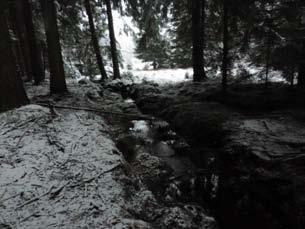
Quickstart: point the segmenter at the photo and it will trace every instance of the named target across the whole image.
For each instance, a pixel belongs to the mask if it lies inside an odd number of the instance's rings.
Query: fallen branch
[[[58,188],[53,192],[50,193],[50,195],[49,199],[55,199],[62,191],[70,182],[67,182],[67,183]]]
[[[79,110],[93,112],[101,113],[106,114],[115,115],[119,116],[132,118],[146,120],[150,121],[154,120],[154,118],[146,115],[137,114],[125,113],[115,112],[111,111],[107,111],[99,109],[90,108],[84,107],[63,106],[56,105],[52,105],[53,108],[62,109]],[[36,103],[36,105],[44,106],[49,108],[50,106],[50,104],[46,103]]]
[[[24,207],[25,206],[35,202],[39,200],[43,197],[49,194],[54,187],[53,185],[48,191],[48,192],[45,193],[39,196],[27,201],[24,203],[16,207],[15,210],[17,210]]]
[[[43,117],[37,117],[39,118],[32,119],[28,122],[32,122],[31,125],[28,126],[28,127],[23,133],[20,137],[16,145],[16,148],[18,148],[20,143],[21,143],[22,139],[24,138],[27,133],[27,132],[31,130],[32,126],[34,126],[34,124],[35,124]]]
[[[122,167],[122,164],[119,164],[110,169],[106,171],[104,171],[99,174],[95,177],[90,178],[86,180],[84,180],[80,182],[69,186],[70,188],[74,188],[78,186],[83,186],[85,184],[90,183],[96,179],[100,178],[101,176],[111,172],[117,169],[118,168]]]
[[[24,222],[33,217],[38,217],[42,216],[38,213],[40,212],[34,212],[34,213],[28,216],[21,220],[21,222]]]

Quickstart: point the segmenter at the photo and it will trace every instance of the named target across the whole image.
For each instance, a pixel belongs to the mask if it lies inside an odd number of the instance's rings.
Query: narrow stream
[[[156,121],[150,122],[142,120],[132,120],[133,127],[129,130],[135,137],[142,138],[147,143],[146,147],[148,147],[151,154],[160,158],[173,170],[173,175],[177,176],[182,175],[186,173],[195,172],[197,169],[195,165],[191,161],[188,157],[181,155],[177,155],[175,148],[175,144],[180,143],[184,140],[178,137],[177,137],[176,133],[170,130],[167,122],[161,121]],[[184,143],[185,147],[190,147],[185,143]]]
[[[218,175],[212,173],[205,168],[200,168],[194,163],[190,157],[191,147],[184,139],[172,130],[167,122],[156,118],[154,121],[138,120],[132,120],[127,124],[123,134],[124,136],[117,143],[118,148],[123,152],[126,159],[128,161],[132,164],[132,161],[136,158],[138,153],[145,151],[165,162],[171,172],[169,177],[162,182],[163,184],[151,190],[157,195],[165,200],[170,196],[171,202],[184,203],[196,203],[206,208],[209,202],[215,195],[218,185]],[[128,99],[126,102],[130,103],[134,101]]]

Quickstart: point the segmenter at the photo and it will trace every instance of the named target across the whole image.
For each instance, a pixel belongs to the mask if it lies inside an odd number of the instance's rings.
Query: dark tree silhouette
[[[223,45],[222,64],[222,89],[225,91],[227,88],[228,67],[229,62],[228,57],[229,49],[228,44],[229,40],[228,21],[228,2],[227,0],[223,0],[223,41]]]
[[[23,87],[22,81],[16,70],[16,65],[13,54],[11,46],[10,35],[7,23],[7,19],[5,16],[5,12],[7,8],[8,10],[7,0],[2,0],[0,3],[0,54],[1,52],[0,59],[0,111],[6,110],[20,106],[28,103],[28,100],[25,91]]]
[[[28,42],[29,42],[30,58],[32,72],[35,84],[37,85],[42,81],[44,80],[44,73],[41,55],[40,55],[38,47],[37,39],[36,38],[35,31],[33,23],[33,18],[31,6],[29,0],[22,0],[24,11],[24,20],[27,34]]]
[[[63,62],[61,50],[60,40],[57,22],[57,14],[55,6],[54,0],[40,0],[41,5],[42,9],[45,27],[47,41],[47,45],[50,73],[50,90],[51,94],[62,93],[67,92]]]
[[[192,40],[193,44],[192,59],[193,63],[194,77],[193,76],[194,81],[201,81],[206,78],[205,72],[204,69],[204,61],[203,57],[204,51],[204,38],[203,19],[203,15],[204,15],[203,11],[204,5],[203,0],[193,0],[192,3]]]
[[[26,79],[27,81],[31,81],[33,79],[33,75],[30,50],[27,30],[25,26],[24,19],[24,11],[23,2],[19,0],[12,0],[10,6],[11,4],[11,16],[12,20],[11,23],[16,30],[15,33],[18,39],[21,49],[21,54],[22,59],[21,59],[23,63],[26,75]]]
[[[106,4],[108,20],[109,33],[110,39],[111,50],[113,66],[114,79],[120,78],[120,71],[119,66],[118,55],[117,51],[115,34],[114,29],[113,18],[112,14],[111,1],[109,0],[105,0]]]
[[[305,87],[305,40],[304,38],[301,45],[302,49],[301,47],[301,52],[299,64],[298,69],[298,86],[303,87]]]
[[[97,61],[97,62],[101,75],[103,82],[106,78],[107,80],[107,74],[104,65],[100,50],[99,44],[96,33],[93,17],[91,6],[89,0],[84,0],[84,3],[87,15],[88,15],[90,30],[92,43],[95,53]]]
[[[22,48],[21,39],[21,35],[20,31],[18,27],[16,12],[16,5],[14,0],[10,0],[9,9],[9,23],[15,38],[13,44],[13,50],[16,60],[16,62],[18,66],[18,72],[21,77],[26,76],[27,76],[26,68],[25,64],[25,60],[23,54],[24,54]]]

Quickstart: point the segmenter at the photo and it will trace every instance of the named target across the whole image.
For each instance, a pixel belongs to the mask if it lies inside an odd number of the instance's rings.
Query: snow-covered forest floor
[[[26,89],[33,104],[3,113],[0,118],[0,219],[0,228],[173,228],[214,228],[215,224],[213,218],[206,216],[205,210],[197,205],[181,205],[177,204],[165,205],[157,199],[149,189],[145,180],[147,176],[158,177],[164,174],[164,163],[158,158],[145,152],[137,155],[135,168],[131,167],[115,144],[115,135],[118,128],[122,128],[116,122],[116,117],[110,113],[131,113],[142,116],[133,103],[125,100],[118,94],[87,81],[80,83],[69,79],[68,87],[71,94],[56,96],[47,96],[48,86],[47,82],[40,86],[30,86]],[[76,108],[84,107],[103,110],[107,113],[101,113],[80,110],[58,109],[51,106],[46,108],[46,104],[54,104],[58,106],[72,106]],[[36,105],[44,103],[44,106]]]
[[[232,85],[225,100],[221,96],[218,79],[200,83],[183,82],[175,84],[148,82],[141,83],[131,80],[115,80],[102,85],[85,80],[68,80],[69,94],[49,96],[48,91],[48,81],[39,86],[25,85],[32,104],[0,114],[0,228],[120,228],[216,228],[216,220],[211,216],[211,209],[217,212],[223,221],[236,220],[245,211],[253,211],[250,218],[259,211],[257,223],[267,214],[271,223],[285,225],[286,216],[293,211],[292,221],[298,223],[304,219],[298,214],[304,210],[303,192],[304,184],[302,163],[304,156],[304,113],[297,108],[303,101],[302,97],[296,101],[289,88],[277,83],[270,86],[268,95],[262,94],[262,86],[254,84],[242,85],[248,90],[240,90],[240,85]],[[264,206],[266,200],[278,209],[284,217],[279,218],[274,215],[278,211]],[[277,200],[287,193],[293,193],[284,205]],[[257,199],[248,197],[258,190]],[[256,109],[256,113],[247,114],[248,109]],[[240,193],[231,198],[231,192]],[[267,183],[274,184],[271,189]],[[208,206],[205,198],[210,199]]]

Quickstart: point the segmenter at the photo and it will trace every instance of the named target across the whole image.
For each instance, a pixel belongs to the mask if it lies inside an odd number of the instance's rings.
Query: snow
[[[80,111],[52,118],[48,109],[35,105],[30,105],[0,115],[1,136],[0,141],[0,223],[15,228],[41,228],[41,226],[67,228],[73,228],[85,226],[105,228],[110,227],[113,223],[117,224],[120,220],[125,218],[121,215],[123,200],[123,192],[122,185],[117,182],[112,175],[115,171],[102,174],[116,167],[118,171],[124,162],[120,153],[115,150],[115,145],[107,135],[107,126],[101,118],[95,115]]]
[[[132,121],[133,125],[133,129],[132,127],[130,130],[135,133],[134,134],[142,136],[148,137],[150,129],[148,122],[143,120],[135,120],[137,121]]]
[[[183,225],[201,228],[215,228],[215,220],[208,218],[201,209],[193,213],[179,205],[175,207],[179,212],[171,216],[172,208],[162,204],[157,200],[144,182],[149,177],[157,178],[164,173],[164,161],[144,151],[136,157],[136,164],[131,165],[126,162],[122,153],[117,149],[113,140],[115,131],[118,127],[109,115],[101,115],[80,110],[62,109],[55,108],[55,114],[48,108],[33,104],[0,114],[0,228],[113,228],[156,228],[168,228],[168,222],[176,229]],[[137,109],[132,101],[126,101],[121,96],[87,80],[81,84],[72,79],[68,79],[67,84],[70,94],[64,96],[48,95],[49,85],[47,81],[39,86],[26,85],[27,92],[32,102],[47,102],[62,106],[68,106],[104,109],[110,111],[123,113],[127,108],[132,110]],[[135,128],[134,132],[146,130],[146,123],[142,121],[134,122]],[[184,222],[176,221],[176,217],[182,218]],[[103,90],[103,97],[99,94]],[[169,215],[165,219],[162,215]],[[199,215],[201,222],[197,220]]]
[[[128,67],[129,66],[133,68],[137,68],[140,64],[141,66],[142,61],[137,58],[134,52],[134,51],[136,47],[135,40],[135,34],[139,33],[138,29],[132,21],[132,17],[128,16],[121,16],[119,12],[117,10],[113,10],[113,17],[116,37],[122,57],[124,61],[124,69],[127,69]]]
[[[136,57],[135,49],[136,47],[135,40],[135,36],[139,31],[139,30],[132,20],[132,17],[128,16],[121,16],[119,12],[113,9],[113,15],[115,31],[116,38],[121,52],[124,63],[124,68],[122,72],[131,72],[134,76],[134,80],[136,83],[140,83],[144,81],[151,81],[157,83],[161,85],[168,84],[177,83],[189,80],[184,77],[187,75],[190,77],[192,76],[192,69],[167,69],[153,70],[150,62],[144,62]],[[131,67],[131,69],[127,70]]]
[[[141,132],[145,132],[149,131],[149,127],[147,121],[141,120],[137,121],[132,121],[132,122],[134,125],[133,129],[131,130]]]
[[[131,72],[134,76],[135,83],[141,83],[146,81],[150,81],[156,83],[160,85],[171,84],[183,82],[188,81],[190,81],[193,73],[192,74],[192,69],[162,69],[158,70],[136,70]]]
[[[242,74],[242,70],[246,70],[250,75],[251,76],[251,80],[255,83],[259,83],[260,82],[265,81],[265,67],[259,66],[257,66],[247,59],[249,58],[245,58],[235,63],[233,67],[231,72],[234,78],[238,78]],[[268,81],[273,82],[285,82],[285,80],[283,77],[281,72],[279,71],[274,70],[271,68],[268,75]]]
[[[152,63],[150,62],[144,62],[137,58],[137,54],[135,53],[136,45],[135,40],[139,30],[137,26],[134,22],[131,16],[125,15],[121,15],[118,10],[113,10],[114,27],[117,43],[117,48],[120,52],[122,56],[123,66],[121,70],[122,74],[130,72],[133,76],[134,83],[141,83],[145,81],[150,81],[161,85],[168,84],[175,84],[191,80],[194,71],[190,68],[186,69],[165,69],[153,70]],[[256,66],[252,64],[248,57],[244,57],[235,62],[231,70],[232,79],[241,79],[245,69],[252,79],[245,79],[257,83],[264,81],[264,66]],[[72,74],[79,80],[89,78],[81,75],[73,63],[65,55],[65,68],[69,76]],[[285,82],[282,76],[281,72],[270,69],[269,78],[269,82]],[[105,31],[104,35],[100,40],[100,46],[109,46],[110,43],[108,31]],[[206,67],[208,78],[221,78],[221,72],[219,68],[216,72],[209,73],[210,68]],[[173,25],[170,23],[161,28],[162,35],[168,37],[169,41],[171,39],[167,32]],[[106,66],[105,67],[107,72],[112,76],[111,60],[107,59],[105,62]],[[103,24],[108,19],[104,16],[98,24]],[[83,20],[87,22],[87,17],[83,15]],[[94,78],[98,80],[102,77],[98,75]],[[123,9],[127,6],[123,4]]]

